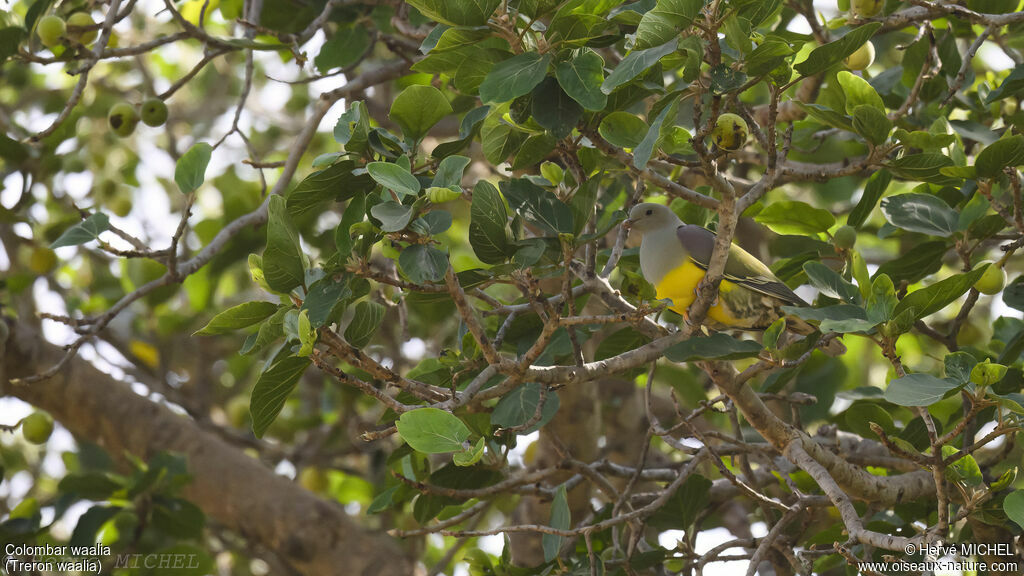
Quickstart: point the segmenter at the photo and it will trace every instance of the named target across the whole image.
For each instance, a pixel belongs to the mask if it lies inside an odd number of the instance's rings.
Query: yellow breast
[[[673,302],[669,308],[686,317],[688,309],[695,299],[695,291],[698,284],[705,277],[705,271],[688,259],[686,263],[668,272],[655,287],[657,299],[669,299]],[[742,323],[731,315],[723,306],[723,298],[718,298],[716,303],[708,310],[708,317],[717,322],[729,326],[734,326]],[[719,289],[721,296],[739,287],[726,280],[722,280]]]

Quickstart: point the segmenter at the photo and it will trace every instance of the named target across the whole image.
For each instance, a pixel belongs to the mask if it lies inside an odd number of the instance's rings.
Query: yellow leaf
[[[138,340],[132,340],[130,343],[130,350],[133,355],[140,360],[143,364],[152,369],[158,368],[159,362],[159,352],[155,346]]]

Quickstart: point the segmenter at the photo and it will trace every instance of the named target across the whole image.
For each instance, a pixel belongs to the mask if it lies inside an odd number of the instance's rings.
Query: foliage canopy
[[[259,557],[275,573],[317,573],[340,548],[350,549],[352,567],[380,564],[381,573],[407,574],[422,563],[432,574],[686,574],[739,555],[751,574],[854,574],[858,562],[894,557],[933,541],[1007,543],[1010,556],[982,555],[983,562],[1023,562],[1024,487],[1016,476],[1023,409],[1024,282],[1016,253],[1024,244],[1020,166],[1024,165],[1024,16],[1017,2],[881,2],[879,13],[801,0],[18,1],[0,17],[0,293],[3,392],[50,412],[76,442],[65,444],[60,475],[39,464],[45,450],[0,436],[1,493],[13,511],[0,522],[0,541],[112,545],[114,553],[188,551],[212,572],[215,555],[230,556],[231,574],[248,574]],[[620,224],[641,200],[667,203],[685,221],[717,231],[717,244],[685,321],[657,299],[640,272],[636,244]],[[787,335],[783,319],[760,334],[713,332],[700,327],[715,298],[730,240],[767,262],[815,305],[785,308],[819,331],[805,339]],[[310,490],[356,517],[340,541],[375,543],[326,547],[283,509],[300,510]],[[65,401],[72,389],[102,404],[103,394],[174,408],[171,423],[192,442],[171,442],[152,430],[154,419],[111,409],[85,412]],[[228,459],[245,450],[265,466],[254,473],[217,469],[199,455],[207,442]],[[237,510],[218,502],[246,486],[246,473],[268,479],[266,499]],[[110,125],[107,111],[126,104],[154,106],[142,126]],[[251,527],[279,521],[302,547]],[[146,440],[114,443],[111,433],[130,429]],[[873,64],[847,69],[854,53],[876,55]],[[821,353],[840,337],[848,350],[838,358]],[[299,479],[303,490],[272,478],[271,469]],[[735,141],[714,133],[724,113]],[[346,527],[351,520],[335,505],[323,508]],[[92,374],[84,390],[66,373]],[[702,536],[727,532],[712,548]]]

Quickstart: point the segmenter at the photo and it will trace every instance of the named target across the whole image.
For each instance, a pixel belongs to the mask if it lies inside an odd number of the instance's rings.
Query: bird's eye
[[[646,215],[651,215],[653,214],[653,210],[647,210],[646,213]]]

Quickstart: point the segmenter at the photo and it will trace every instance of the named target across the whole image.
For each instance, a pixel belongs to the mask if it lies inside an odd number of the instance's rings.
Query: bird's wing
[[[730,250],[723,277],[729,281],[755,291],[781,300],[792,305],[805,306],[809,305],[773,274],[766,264],[733,243]],[[715,234],[701,226],[691,225],[684,225],[677,228],[677,237],[693,262],[702,269],[707,270],[715,242]]]

